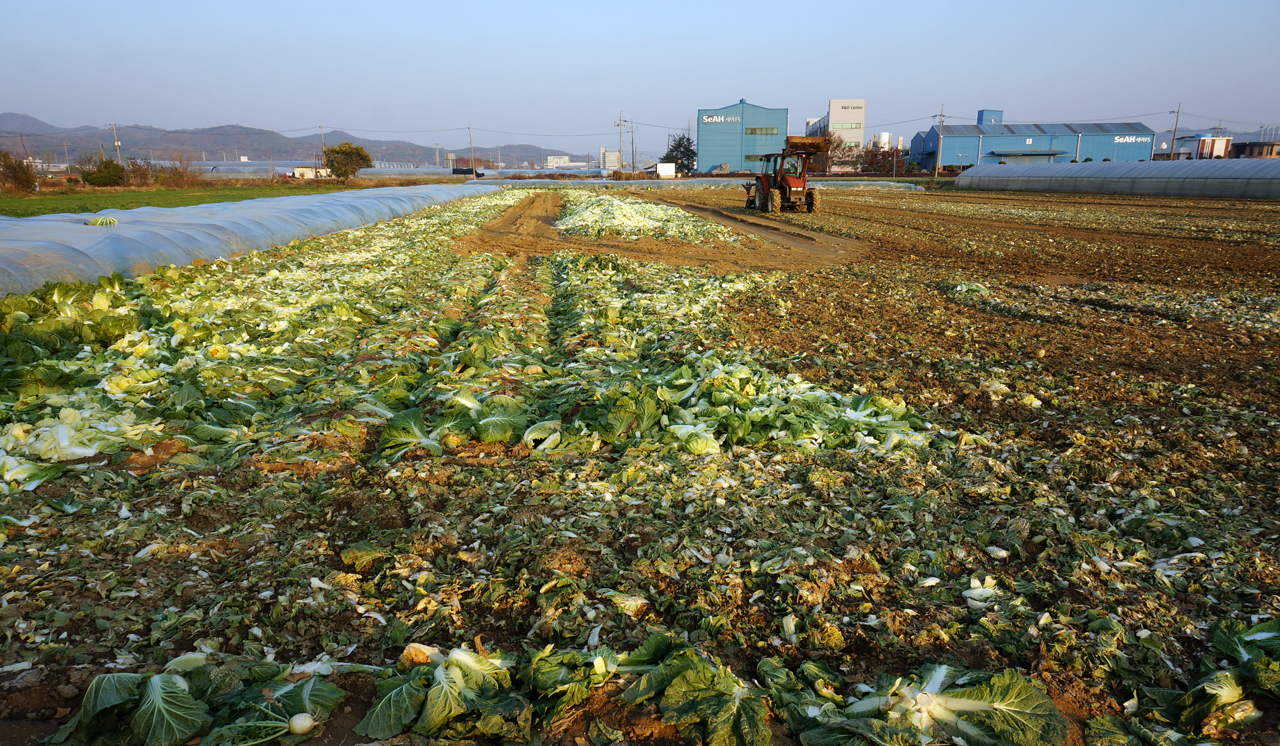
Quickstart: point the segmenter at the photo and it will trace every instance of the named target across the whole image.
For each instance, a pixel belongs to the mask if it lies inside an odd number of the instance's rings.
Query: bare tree
[[[192,151],[183,150],[170,153],[168,157],[168,162],[162,169],[159,177],[167,188],[187,188],[196,186],[200,183],[203,176],[200,158]]]
[[[860,170],[865,162],[864,149],[844,141],[839,135],[829,133],[825,136],[829,143],[829,147],[823,158],[822,169],[829,172],[836,170]]]

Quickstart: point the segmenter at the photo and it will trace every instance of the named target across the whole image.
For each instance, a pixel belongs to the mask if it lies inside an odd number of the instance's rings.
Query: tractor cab
[[[788,137],[786,149],[782,152],[761,156],[761,173],[756,175],[754,181],[743,185],[747,192],[746,207],[763,212],[798,211],[802,206],[810,213],[818,212],[819,202],[817,193],[807,185],[809,163],[813,155],[826,151],[830,147],[825,138],[815,137]]]

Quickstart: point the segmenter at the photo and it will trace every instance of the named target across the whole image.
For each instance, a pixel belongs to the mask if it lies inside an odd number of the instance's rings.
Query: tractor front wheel
[[[765,193],[761,187],[757,186],[754,191],[754,208],[759,212],[767,212],[768,208],[768,202]]]
[[[806,192],[805,198],[806,208],[808,213],[817,213],[820,211],[821,201],[819,193],[811,189]]]
[[[781,194],[781,189],[774,189],[770,191],[768,199],[769,203],[769,212],[775,214],[780,214],[782,209]]]

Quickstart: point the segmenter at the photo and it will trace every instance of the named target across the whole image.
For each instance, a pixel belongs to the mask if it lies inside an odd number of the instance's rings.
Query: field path
[[[643,238],[635,241],[609,236],[598,239],[563,234],[555,226],[563,207],[558,192],[537,192],[473,233],[454,240],[454,248],[461,253],[488,253],[510,256],[549,256],[557,251],[569,250],[590,254],[615,254],[641,261],[656,261],[679,266],[703,266],[719,273],[754,271],[802,271],[839,265],[852,259],[859,245],[856,241],[790,227],[743,219],[675,201],[664,202],[752,235],[736,243],[718,241],[699,244],[672,239]]]

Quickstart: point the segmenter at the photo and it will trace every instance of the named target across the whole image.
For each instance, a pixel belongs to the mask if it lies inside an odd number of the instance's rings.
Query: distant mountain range
[[[256,162],[274,160],[284,161],[309,160],[320,153],[321,136],[317,133],[292,138],[270,130],[233,125],[199,129],[168,130],[142,125],[116,125],[123,158],[161,160],[176,152],[194,153],[198,159],[213,161],[236,161],[243,155]],[[74,161],[82,153],[99,152],[115,158],[111,128],[89,126],[62,128],[21,113],[0,113],[0,149],[53,162]],[[432,166],[436,164],[437,149],[400,140],[371,140],[336,130],[324,132],[324,145],[332,145],[347,141],[365,147],[374,160]],[[585,160],[585,156],[528,144],[506,144],[499,146],[475,147],[475,157],[497,161],[499,152],[502,160],[511,168],[531,161],[540,166],[549,155],[570,155],[571,160]],[[446,151],[441,147],[439,154],[441,166],[445,164]],[[467,151],[451,151],[460,157],[467,157]]]

